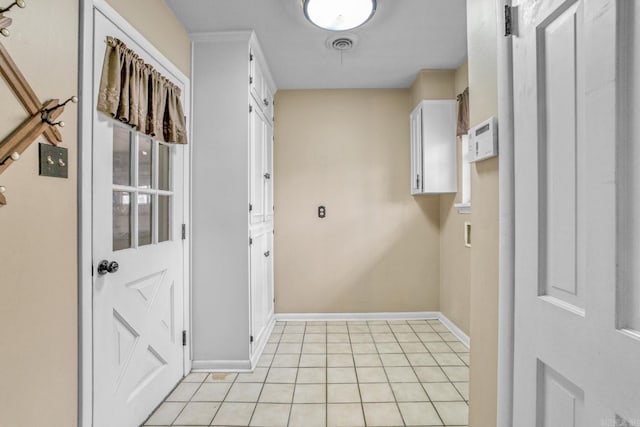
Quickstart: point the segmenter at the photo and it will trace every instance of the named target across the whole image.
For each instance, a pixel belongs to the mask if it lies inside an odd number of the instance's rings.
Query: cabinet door
[[[265,106],[263,105],[264,93],[264,77],[260,63],[257,57],[253,54],[250,69],[251,69],[250,82],[251,93],[254,98],[259,104],[261,110]]]
[[[421,107],[417,107],[410,116],[411,136],[411,194],[417,194],[422,193],[423,184],[422,169],[422,111]]]
[[[252,111],[250,114],[250,208],[250,218],[251,224],[259,223],[264,221],[265,210],[264,187],[265,150],[266,129],[267,125],[262,114],[254,101],[252,101]]]
[[[272,229],[266,233],[267,252],[265,254],[265,276],[266,298],[265,300],[267,316],[266,322],[274,312],[275,297],[274,292],[274,259],[273,236],[273,231]]]
[[[264,334],[269,316],[269,306],[268,302],[271,297],[267,287],[268,282],[267,277],[267,261],[270,257],[268,238],[269,232],[261,231],[252,236],[251,253],[251,293],[250,297],[251,301],[251,331],[254,345],[260,342]]]
[[[422,102],[421,127],[422,151],[422,192],[427,193],[455,193],[457,189],[457,158],[456,135],[456,100],[429,100]]]
[[[273,184],[274,177],[273,174],[273,127],[269,123],[265,126],[266,132],[264,155],[265,170],[264,177],[265,199],[265,221],[273,221],[274,211]]]
[[[263,99],[262,101],[265,114],[269,123],[273,123],[273,114],[274,116],[273,110],[274,106],[273,105],[273,93],[270,87],[266,84],[266,80],[264,80],[264,86]]]

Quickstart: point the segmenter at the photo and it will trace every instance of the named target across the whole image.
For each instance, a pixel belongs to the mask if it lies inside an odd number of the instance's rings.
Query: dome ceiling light
[[[371,19],[375,13],[376,9],[376,0],[303,0],[303,6],[305,15],[308,20],[315,25],[321,28],[332,31],[342,31],[354,29],[362,25]]]

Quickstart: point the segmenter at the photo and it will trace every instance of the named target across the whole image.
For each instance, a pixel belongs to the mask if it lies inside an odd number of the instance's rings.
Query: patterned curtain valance
[[[148,135],[157,140],[170,143],[187,144],[187,139],[185,117],[180,99],[181,89],[144,61],[121,41],[115,38],[107,37],[107,44],[98,96],[97,109],[111,117],[128,124],[138,131]]]
[[[469,129],[469,88],[466,88],[461,94],[457,95],[458,108],[457,119],[457,136],[459,136],[467,134]]]

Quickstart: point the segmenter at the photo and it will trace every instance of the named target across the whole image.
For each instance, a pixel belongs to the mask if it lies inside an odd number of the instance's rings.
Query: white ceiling
[[[378,0],[378,9],[372,20],[363,26],[349,32],[357,36],[358,41],[354,49],[343,54],[326,47],[326,40],[337,33],[317,28],[305,19],[300,0],[165,0],[189,32],[231,31],[254,29],[265,53],[278,89],[376,88],[404,88],[410,86],[420,69],[456,69],[466,57],[466,0]]]

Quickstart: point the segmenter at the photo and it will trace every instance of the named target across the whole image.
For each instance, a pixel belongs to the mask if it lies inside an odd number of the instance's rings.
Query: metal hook
[[[26,6],[24,0],[15,0],[13,3],[8,6],[4,8],[0,8],[0,14],[4,13],[10,10],[15,6],[17,6],[20,8],[25,8]]]
[[[54,107],[47,109],[41,110],[42,120],[52,126],[64,127],[65,125],[64,121],[52,122],[51,119],[51,113],[63,107],[70,102],[75,103],[79,102],[77,96],[73,96],[68,99],[62,103]]]

